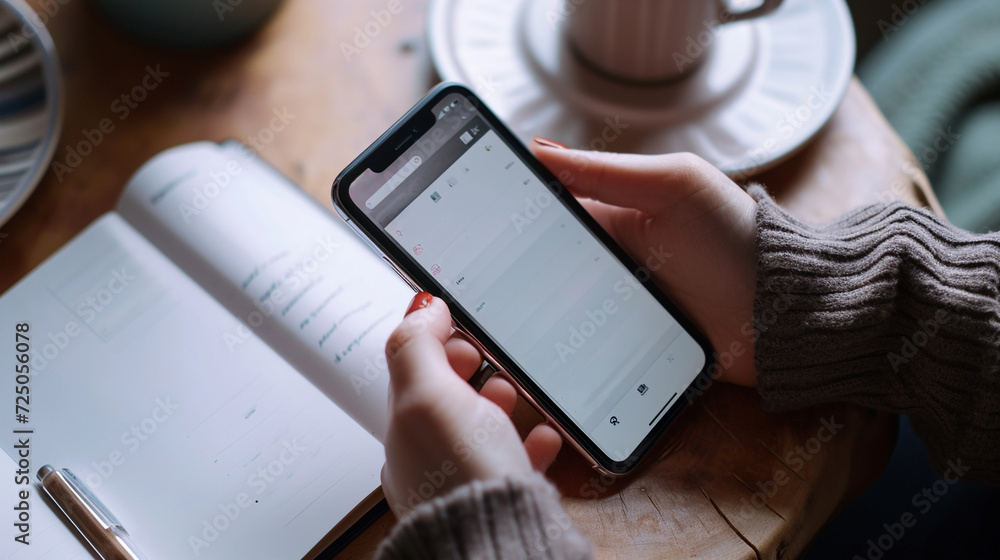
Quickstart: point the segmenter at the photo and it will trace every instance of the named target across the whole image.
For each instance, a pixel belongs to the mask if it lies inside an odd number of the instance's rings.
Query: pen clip
[[[110,527],[115,526],[127,535],[127,532],[120,522],[111,512],[90,490],[85,484],[81,481],[67,468],[62,468],[60,472],[73,489],[78,493],[92,511],[100,518],[101,522]]]

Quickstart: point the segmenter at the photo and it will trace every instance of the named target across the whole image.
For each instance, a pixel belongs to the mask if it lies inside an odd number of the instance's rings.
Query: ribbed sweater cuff
[[[382,544],[376,556],[379,560],[414,559],[526,559],[549,560],[589,559],[593,557],[589,542],[578,532],[560,505],[558,492],[541,474],[533,473],[525,476],[475,482],[459,487],[446,496],[425,503],[405,516]]]
[[[910,415],[940,467],[946,459],[962,458],[998,473],[997,450],[1000,445],[1000,292],[1000,235],[974,235],[951,226],[928,212],[899,203],[866,207],[824,227],[809,226],[788,215],[759,187],[750,188],[757,202],[757,282],[754,308],[755,356],[759,390],[765,409],[780,410],[833,401],[845,401]]]

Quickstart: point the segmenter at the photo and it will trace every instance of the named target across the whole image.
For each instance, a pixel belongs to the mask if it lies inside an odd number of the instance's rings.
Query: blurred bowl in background
[[[4,224],[24,203],[43,177],[55,150],[61,128],[63,95],[58,58],[51,37],[36,13],[22,0],[0,0],[0,79],[0,227]]]
[[[204,48],[222,45],[234,41],[256,29],[271,16],[280,4],[280,0],[93,0],[107,18],[119,28],[145,42],[173,48]]]

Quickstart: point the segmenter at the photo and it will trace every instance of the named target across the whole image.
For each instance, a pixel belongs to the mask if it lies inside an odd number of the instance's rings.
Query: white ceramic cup
[[[715,40],[716,26],[766,15],[778,7],[783,0],[763,0],[755,7],[739,11],[732,9],[729,0],[565,0],[567,37],[578,56],[592,67],[613,78],[636,82],[661,82],[675,79],[696,69],[707,56]]]

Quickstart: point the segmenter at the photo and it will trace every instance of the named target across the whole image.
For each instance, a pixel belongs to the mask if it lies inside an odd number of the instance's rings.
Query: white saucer
[[[843,0],[786,0],[775,13],[758,19],[719,26],[713,35],[701,34],[712,41],[710,57],[688,77],[665,85],[634,85],[611,80],[579,61],[563,38],[563,0],[434,0],[430,6],[429,39],[433,59],[441,78],[466,83],[525,141],[536,134],[579,148],[638,153],[694,152],[731,175],[749,175],[778,163],[804,145],[833,114],[848,87],[854,66],[855,42],[852,21]]]

